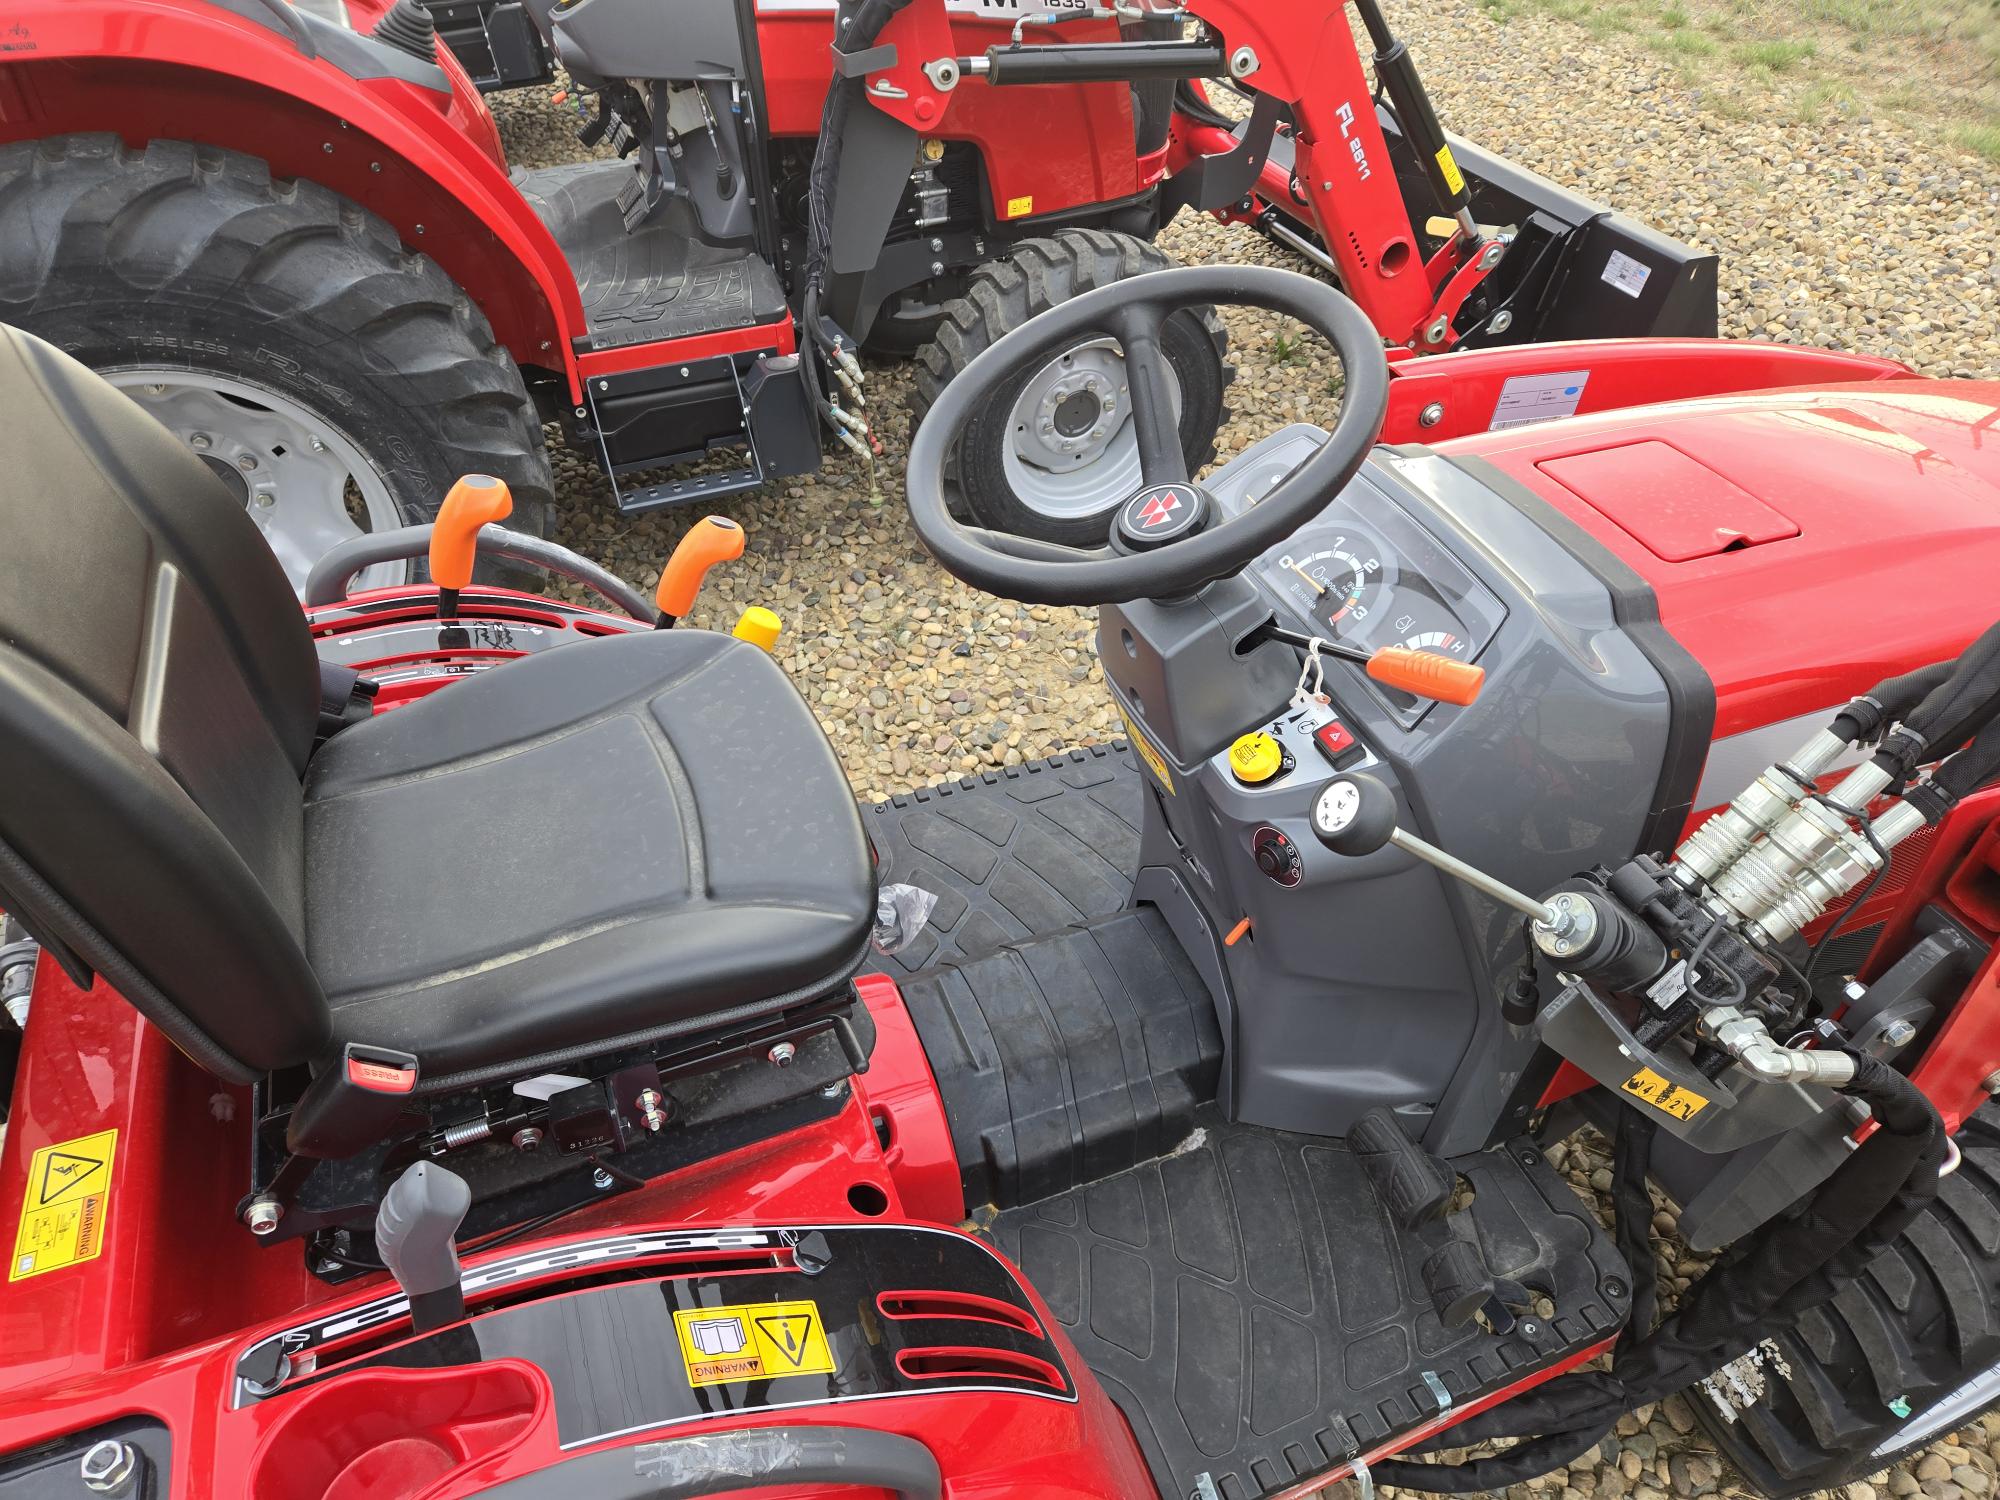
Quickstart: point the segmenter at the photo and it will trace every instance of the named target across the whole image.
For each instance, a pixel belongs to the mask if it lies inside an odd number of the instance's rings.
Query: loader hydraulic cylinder
[[[1404,134],[1419,161],[1441,212],[1455,219],[1469,239],[1477,235],[1470,208],[1470,195],[1407,47],[1390,30],[1377,0],[1354,0],[1375,50],[1373,60],[1379,83],[1389,99]]]

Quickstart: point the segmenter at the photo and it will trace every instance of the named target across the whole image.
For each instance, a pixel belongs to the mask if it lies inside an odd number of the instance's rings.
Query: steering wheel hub
[[[1118,515],[1115,531],[1120,542],[1131,551],[1149,551],[1199,531],[1207,522],[1211,507],[1206,494],[1192,484],[1171,481],[1145,486],[1125,502]]]

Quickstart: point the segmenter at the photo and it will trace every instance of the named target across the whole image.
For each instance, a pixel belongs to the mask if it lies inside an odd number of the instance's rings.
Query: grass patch
[[[1831,113],[1844,112],[1856,104],[1855,90],[1843,82],[1823,82],[1814,84],[1802,90],[1795,101],[1795,112],[1801,122],[1809,124],[1818,123]]]
[[[1740,44],[1731,50],[1733,57],[1745,66],[1765,68],[1773,72],[1784,72],[1813,57],[1817,49],[1811,41],[1764,39]]]
[[[1967,149],[1991,161],[2000,162],[2000,123],[1961,126],[1955,133],[1958,143]]]
[[[1667,31],[1651,40],[1651,46],[1671,56],[1691,58],[1708,57],[1717,52],[1717,43],[1699,30],[1683,27]]]
[[[1272,337],[1271,346],[1273,360],[1280,364],[1294,364],[1306,362],[1311,356],[1302,339],[1294,338],[1283,333],[1278,333]]]

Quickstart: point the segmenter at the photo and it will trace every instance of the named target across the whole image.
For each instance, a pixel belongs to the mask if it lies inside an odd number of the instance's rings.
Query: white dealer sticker
[[[1651,274],[1651,268],[1621,251],[1613,250],[1610,254],[1601,279],[1635,299],[1639,296]]]
[[[1512,377],[1504,383],[1488,429],[1498,430],[1575,415],[1590,373],[1586,370]]]

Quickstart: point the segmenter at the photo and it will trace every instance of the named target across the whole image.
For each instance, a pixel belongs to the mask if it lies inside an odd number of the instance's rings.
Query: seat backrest
[[[314,1057],[330,1034],[328,1007],[303,953],[302,775],[318,725],[319,673],[311,637],[283,572],[246,513],[200,459],[107,382],[38,338],[0,326],[0,899],[58,954],[100,973],[199,1063],[236,1081]]]

